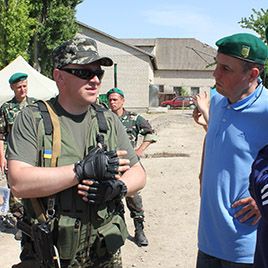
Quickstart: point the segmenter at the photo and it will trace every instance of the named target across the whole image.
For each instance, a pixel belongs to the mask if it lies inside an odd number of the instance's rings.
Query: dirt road
[[[150,243],[148,247],[140,248],[135,245],[131,237],[127,240],[126,244],[122,249],[124,268],[129,268],[133,267],[142,268],[154,268],[158,267],[169,268],[181,267],[182,268],[190,268],[195,267],[195,261],[197,249],[197,231],[199,200],[199,189],[198,176],[204,132],[202,128],[196,125],[191,117],[191,111],[169,111],[168,113],[143,115],[150,121],[157,131],[159,142],[150,146],[141,160],[147,171],[148,177],[147,184],[142,193],[146,217],[145,229]],[[2,228],[0,234],[0,268],[8,268],[18,261],[19,247],[19,243],[13,239],[13,234],[8,233]],[[126,217],[130,235],[133,236],[134,227],[129,215],[128,210]]]

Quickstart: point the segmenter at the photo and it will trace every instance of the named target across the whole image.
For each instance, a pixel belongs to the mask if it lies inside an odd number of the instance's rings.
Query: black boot
[[[148,241],[145,235],[143,230],[144,228],[144,223],[143,225],[144,219],[145,218],[141,217],[139,218],[134,218],[135,232],[135,240],[136,244],[140,247],[144,246],[148,246]]]

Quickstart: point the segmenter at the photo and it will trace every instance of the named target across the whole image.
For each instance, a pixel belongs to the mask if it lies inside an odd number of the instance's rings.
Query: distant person
[[[268,92],[264,87],[259,77],[264,69],[264,64],[267,58],[267,48],[262,40],[251,34],[240,33],[222,38],[216,42],[218,49],[216,60],[216,67],[213,74],[216,81],[216,89],[219,94],[213,96],[210,103],[208,128],[205,141],[204,156],[201,180],[201,199],[198,238],[198,247],[197,268],[225,268],[238,267],[242,268],[253,267],[253,260],[256,242],[256,231],[260,216],[256,203],[249,193],[249,177],[251,166],[258,152],[268,141],[268,124],[264,123],[268,121]]]
[[[109,102],[110,107],[113,113],[117,115],[124,126],[133,147],[138,157],[140,157],[149,145],[156,142],[156,136],[153,129],[147,120],[146,120],[140,115],[136,113],[129,111],[125,110],[124,105],[125,100],[124,93],[121,89],[117,88],[113,88],[107,92],[107,95]],[[142,197],[140,193],[136,193],[135,195],[126,197],[127,206],[130,211],[131,218],[133,218],[135,227],[135,241],[138,246],[148,246],[148,240],[145,235],[144,230],[144,211],[142,201]],[[143,135],[143,141],[137,148],[137,144],[139,135]]]
[[[19,112],[25,107],[35,102],[35,99],[27,96],[28,90],[28,75],[25,73],[17,72],[12,75],[9,79],[10,88],[14,93],[14,97],[10,100],[6,102],[1,106],[0,111],[0,168],[3,175],[7,173],[7,161],[5,155],[5,150],[6,144],[14,122]],[[10,199],[10,210],[11,214],[8,214],[3,220],[6,226],[11,227],[15,227],[16,219],[17,218],[21,217],[22,206],[19,200],[11,194]],[[16,237],[18,238],[20,237],[19,232]]]

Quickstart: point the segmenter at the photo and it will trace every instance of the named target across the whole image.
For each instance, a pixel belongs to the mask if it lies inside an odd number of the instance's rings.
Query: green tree
[[[54,48],[64,41],[73,37],[77,31],[77,26],[75,18],[76,11],[75,8],[83,0],[0,0],[0,48],[1,52],[0,57],[0,68],[4,67],[11,61],[15,59],[18,55],[22,55],[27,60],[39,71],[48,76],[51,76],[52,66],[51,57],[51,53]]]
[[[34,4],[34,8],[31,14],[32,17],[36,18],[37,22],[35,32],[32,38],[31,42],[30,61],[33,66],[47,76],[51,76],[52,66],[51,58],[51,54],[52,50],[64,41],[73,37],[77,31],[77,25],[75,19],[75,7],[83,0],[31,0],[32,4]]]
[[[255,31],[260,37],[262,39],[268,44],[268,42],[267,38],[265,34],[265,31],[268,26],[268,9],[265,9],[261,8],[258,12],[257,10],[253,8],[252,10],[253,14],[252,14],[247,18],[242,18],[239,22],[242,28],[246,28]],[[264,72],[261,76],[264,82],[263,82],[266,88],[268,88],[268,61],[266,61],[264,68]]]
[[[9,62],[13,60],[19,55],[22,55],[27,61],[29,58],[29,50],[28,50],[31,37],[33,33],[33,29],[36,21],[32,18],[28,18],[31,11],[31,6],[29,0],[23,0],[19,1],[15,0],[1,0],[0,3],[0,61],[0,68],[5,67]]]
[[[252,9],[253,14],[252,14],[247,18],[245,17],[240,19],[239,23],[243,29],[244,28],[250,29],[254,31],[264,40],[266,40],[265,34],[265,30],[268,25],[268,9],[265,9],[261,8],[258,12],[256,9]]]

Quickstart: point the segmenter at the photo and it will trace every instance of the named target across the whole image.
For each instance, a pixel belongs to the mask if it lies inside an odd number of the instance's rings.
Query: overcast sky
[[[120,38],[195,38],[212,46],[214,46],[215,41],[224,36],[239,32],[250,32],[246,29],[242,29],[238,23],[242,17],[249,17],[252,13],[252,7],[259,11],[261,8],[268,9],[268,0],[227,0],[221,1],[209,0],[205,1],[191,0],[184,1],[178,0],[102,0],[95,1],[89,0],[84,0],[81,4],[77,6],[77,20],[115,37]]]

